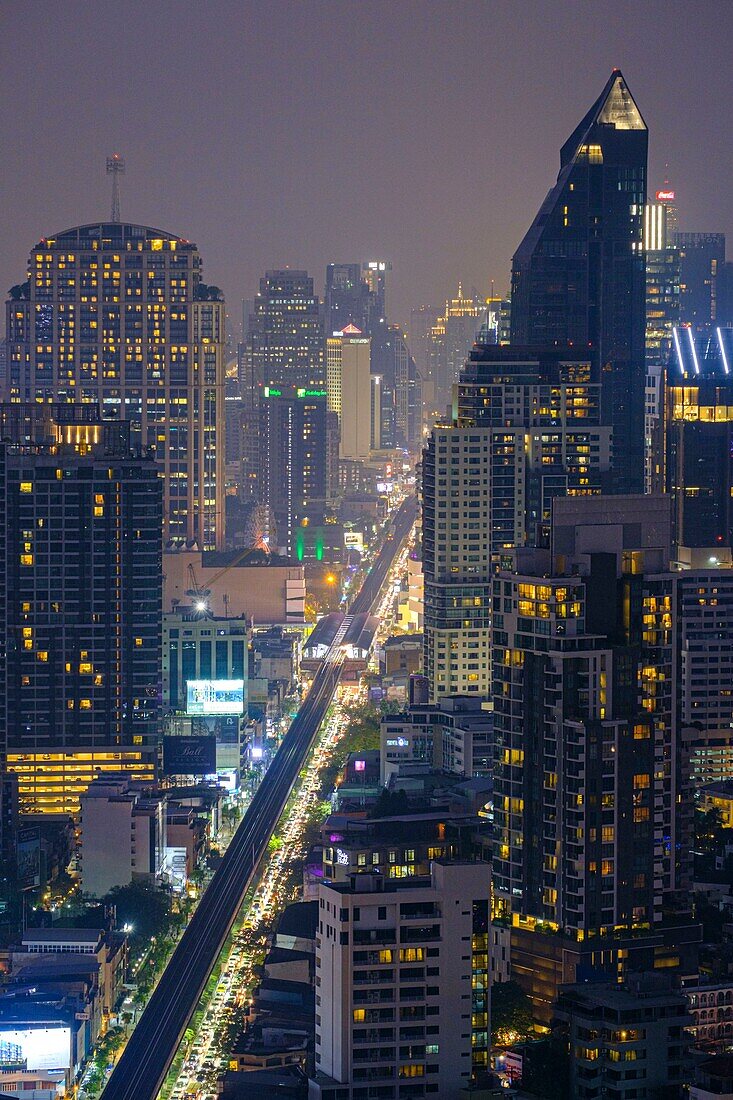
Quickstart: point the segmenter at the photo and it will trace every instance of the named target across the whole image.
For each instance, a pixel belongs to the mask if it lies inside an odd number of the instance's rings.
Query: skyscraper
[[[452,388],[486,319],[486,304],[475,295],[465,296],[459,282],[457,296],[446,301],[443,314],[432,329],[433,353],[431,360],[432,377],[434,384],[434,400],[436,408],[444,408],[450,402]]]
[[[330,337],[334,332],[343,330],[349,325],[354,325],[367,334],[370,324],[374,319],[373,314],[378,308],[375,294],[362,274],[362,267],[361,263],[333,264],[327,265],[324,301],[325,323],[325,334]]]
[[[280,388],[265,386],[260,407],[260,462],[259,493],[262,503],[267,505],[275,522],[275,531],[270,533],[270,546],[302,561],[296,530],[304,520],[309,524],[314,515],[321,520],[327,502],[331,497],[336,478],[334,465],[337,430],[327,406],[326,389]]]
[[[644,413],[645,273],[642,231],[645,204],[648,130],[620,71],[614,70],[601,94],[562,147],[560,174],[513,258],[510,342],[533,347],[572,346],[589,349],[600,369],[603,389],[604,421],[613,427],[612,489],[616,492],[641,492],[643,487]]]
[[[497,574],[493,582],[494,609],[492,663],[495,745],[495,805],[498,836],[494,870],[494,893],[525,937],[524,957],[532,956],[531,940],[535,935],[535,969],[562,950],[619,974],[632,962],[627,937],[653,945],[665,918],[675,911],[684,914],[690,871],[692,801],[688,766],[683,747],[677,686],[681,651],[677,585],[690,583],[690,574],[670,572],[669,498],[639,497],[559,499],[554,502],[551,550],[516,556],[514,570]],[[541,943],[543,931],[563,934],[563,944]],[[661,958],[666,950],[660,937],[651,956]],[[679,966],[682,940],[670,940]]]
[[[677,232],[674,236],[674,243],[680,252],[680,321],[691,325],[698,331],[704,331],[717,320],[717,277],[719,268],[725,264],[725,235],[720,233]]]
[[[6,395],[9,401],[98,402],[103,416],[129,420],[144,446],[153,448],[163,481],[163,540],[179,542],[196,541],[203,550],[224,545],[224,372],[225,310],[220,290],[201,281],[202,260],[194,243],[150,227],[114,222],[77,227],[41,240],[30,253],[28,282],[12,288],[7,306],[8,361]]]
[[[0,566],[5,603],[0,627],[6,651],[1,706],[5,732],[4,752],[7,769],[18,774],[21,806],[25,812],[67,814],[77,809],[79,796],[97,773],[127,771],[134,778],[152,778],[155,769],[160,701],[162,569],[161,565],[162,485],[152,458],[137,457],[131,450],[129,423],[102,420],[96,404],[57,403],[0,405],[0,447],[4,461],[0,511]]]
[[[327,367],[327,393],[329,410],[339,418],[339,459],[366,462],[369,458],[372,442],[372,408],[371,341],[354,324],[349,324],[343,331],[328,337],[326,343]]]
[[[323,389],[325,384],[324,337],[322,306],[314,290],[313,280],[306,271],[285,269],[268,271],[260,281],[260,288],[255,300],[245,340],[249,368],[245,386],[260,394],[263,386]]]
[[[585,496],[599,494],[607,479],[610,462],[610,429],[600,423],[601,389],[596,368],[585,353],[550,349],[541,353],[522,348],[475,345],[454,389],[452,425],[435,425],[423,458],[423,564],[425,579],[425,669],[433,696],[474,691],[487,695],[490,684],[490,602],[487,595],[494,558],[498,560],[514,547],[547,544],[553,499],[558,495]]]
[[[587,351],[570,349],[538,352],[516,346],[476,345],[472,350],[454,388],[454,416],[458,427],[485,426],[492,428],[492,439],[497,440],[497,456],[505,456],[508,441],[520,459],[516,467],[504,457],[494,457],[487,493],[491,502],[491,546],[494,553],[515,545],[540,545],[547,542],[553,497],[564,495],[587,496],[599,494],[607,486],[610,462],[610,427],[602,418],[601,386],[597,367]]]
[[[674,329],[674,349],[666,379],[666,486],[673,502],[673,539],[678,547],[708,548],[712,557],[733,547],[733,347],[733,329],[716,328],[713,334],[695,336],[692,328]]]

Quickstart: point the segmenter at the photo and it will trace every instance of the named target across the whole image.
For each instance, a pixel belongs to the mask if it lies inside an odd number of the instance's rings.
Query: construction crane
[[[210,607],[211,588],[201,588],[197,581],[193,564],[188,564],[188,571],[190,587],[185,594],[193,600],[193,608],[195,613],[198,618],[209,618],[214,617]]]

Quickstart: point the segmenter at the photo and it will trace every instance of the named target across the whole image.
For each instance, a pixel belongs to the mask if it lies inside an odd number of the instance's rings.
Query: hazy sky
[[[29,249],[44,235],[109,216],[110,194],[104,158],[119,151],[128,161],[122,184],[122,220],[153,225],[196,241],[204,257],[204,279],[223,286],[234,322],[239,323],[241,298],[252,296],[265,269],[285,265],[308,268],[321,292],[326,262],[387,257],[393,264],[390,318],[407,323],[411,305],[444,300],[461,278],[465,286],[506,291],[512,254],[558,171],[560,145],[600,92],[613,66],[621,67],[650,129],[650,189],[661,185],[666,161],[677,190],[682,229],[728,231],[733,257],[732,113],[733,0],[512,0],[205,0],[34,0],[27,4],[0,0],[0,292],[23,278]]]

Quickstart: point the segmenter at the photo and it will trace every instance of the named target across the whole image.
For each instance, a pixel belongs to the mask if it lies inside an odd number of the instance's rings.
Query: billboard
[[[20,828],[17,833],[16,852],[19,888],[23,890],[32,889],[40,886],[40,829],[36,828]]]
[[[216,737],[211,735],[179,736],[169,735],[163,737],[163,771],[165,775],[209,775],[216,772]]]
[[[242,715],[244,711],[244,680],[189,680],[187,684],[187,712],[188,716],[227,715]]]
[[[363,554],[364,550],[364,537],[362,532],[358,531],[344,531],[344,545],[347,550],[354,550]]]
[[[7,1068],[9,1058],[15,1062],[20,1054],[20,1060],[26,1062],[28,1070],[68,1070],[71,1066],[71,1030],[69,1026],[54,1026],[46,1028],[41,1027],[22,1030],[0,1029],[0,1065],[4,1063]]]

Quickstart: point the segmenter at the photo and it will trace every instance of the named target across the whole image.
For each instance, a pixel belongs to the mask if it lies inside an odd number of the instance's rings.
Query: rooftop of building
[[[308,1094],[308,1078],[299,1067],[291,1066],[280,1069],[269,1069],[245,1071],[237,1071],[227,1070],[220,1080],[219,1093],[219,1100],[251,1100],[255,1096],[260,1100],[305,1100]]]
[[[671,979],[668,975],[653,973],[632,974],[623,986],[607,981],[578,983],[562,986],[560,991],[559,1008],[572,1004],[575,1008],[597,1014],[607,1010],[613,1013],[626,1013],[635,1011],[643,1006],[648,1007],[679,1006],[681,1015],[686,1013],[683,996],[680,990],[673,987]]]
[[[381,872],[371,869],[366,869],[361,871],[350,872],[346,879],[341,881],[329,881],[323,884],[328,888],[342,895],[359,894],[373,894],[377,895],[401,893],[429,889],[433,886],[433,874],[400,878],[385,877]],[[487,881],[490,874],[488,862],[477,859],[443,859],[433,860],[431,865],[455,868],[484,866],[487,871]]]
[[[314,939],[318,922],[318,904],[314,901],[292,903],[285,908],[280,918],[276,931],[277,935],[284,935],[307,939]]]
[[[725,779],[706,784],[702,788],[702,794],[708,796],[723,799],[733,799],[733,779]]]
[[[104,251],[105,246],[118,247],[122,244],[127,245],[130,251],[140,243],[149,245],[153,249],[153,242],[159,241],[175,245],[175,250],[196,251],[196,245],[181,237],[157,228],[125,222],[95,222],[66,229],[41,239],[33,250],[59,250],[71,247],[93,249],[92,241],[97,241]]]
[[[93,943],[98,944],[105,935],[104,929],[92,928],[60,927],[31,929],[25,932],[22,938],[23,945],[33,943],[48,944],[69,943],[88,944]]]
[[[404,648],[413,649],[421,649],[423,644],[423,635],[416,633],[411,633],[407,634],[391,636],[382,643],[384,649],[400,649]]]

